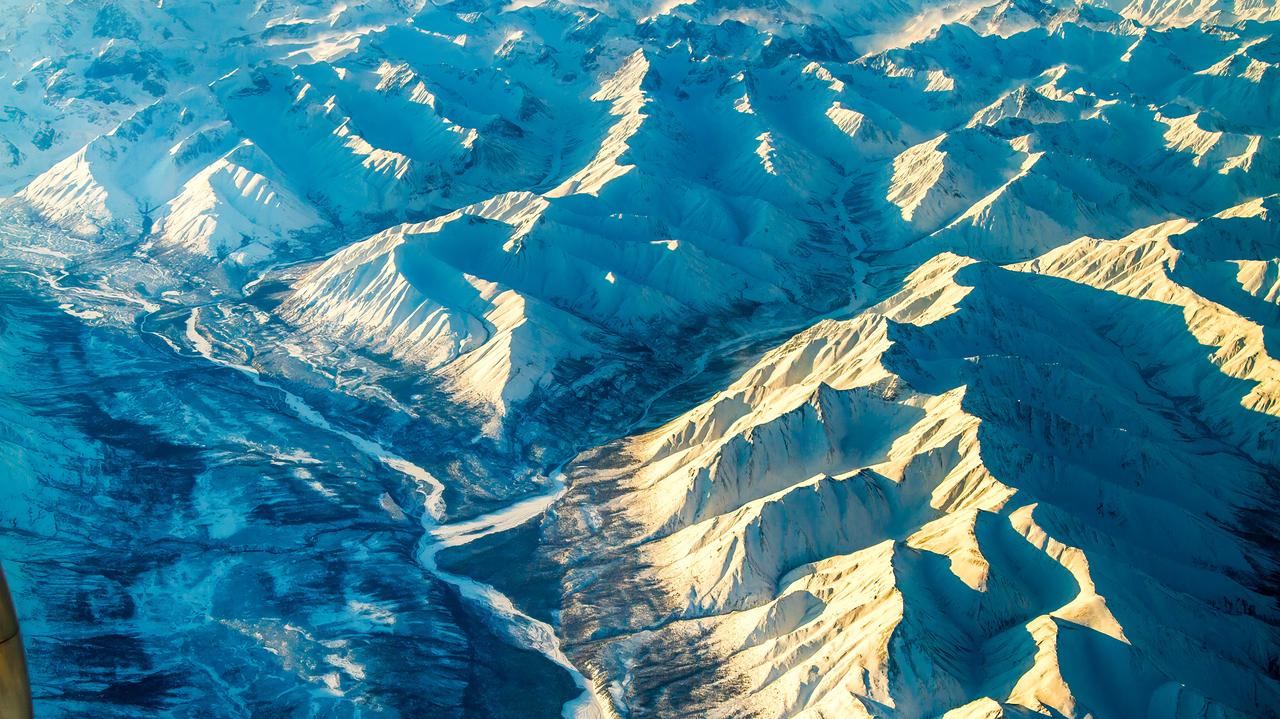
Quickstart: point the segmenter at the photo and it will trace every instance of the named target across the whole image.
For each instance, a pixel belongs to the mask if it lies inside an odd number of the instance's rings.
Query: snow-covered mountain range
[[[453,0],[0,0],[0,433],[0,552],[23,622],[40,716],[593,717],[1230,719],[1280,716],[1280,6],[1271,0],[517,0]]]

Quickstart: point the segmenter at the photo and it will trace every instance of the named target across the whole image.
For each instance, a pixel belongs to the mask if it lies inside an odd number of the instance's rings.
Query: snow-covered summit
[[[194,380],[166,376],[157,395],[125,402],[113,383],[58,393],[86,434],[58,445],[45,418],[0,440],[22,478],[0,526],[27,520],[61,567],[89,565],[47,512],[62,505],[86,535],[128,517],[139,545],[181,540],[174,562],[112,581],[147,614],[120,683],[151,671],[169,678],[147,707],[177,715],[198,695],[215,717],[313,710],[421,715],[427,694],[439,716],[480,716],[528,693],[521,682],[565,669],[620,717],[1218,719],[1275,716],[1280,705],[1277,520],[1280,503],[1280,11],[1262,0],[517,0],[38,1],[0,5],[0,208],[20,229],[0,234],[15,277],[43,279],[57,331],[27,334],[0,322],[0,346],[49,342],[48,383],[65,363],[111,378],[110,357],[130,357],[128,370],[192,361],[217,397],[172,389]],[[136,501],[98,443],[88,396],[101,416],[121,415],[189,452],[198,475]],[[177,620],[202,639],[232,631],[256,683],[228,698],[223,664],[182,665],[157,626]],[[42,603],[42,631],[88,632],[103,621],[96,608],[59,613],[61,594]],[[45,693],[69,714],[129,692],[84,700],[74,666]],[[88,484],[39,473],[38,450],[67,465],[108,467]],[[379,576],[381,562],[428,583],[432,616],[414,614],[416,583]],[[501,646],[525,659],[511,673],[477,648]],[[281,568],[282,546],[298,545],[297,576]],[[2,375],[20,401],[39,392]],[[177,592],[198,573],[202,591]]]

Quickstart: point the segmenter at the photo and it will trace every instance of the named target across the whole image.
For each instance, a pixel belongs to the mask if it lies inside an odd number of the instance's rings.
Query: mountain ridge
[[[0,511],[0,542],[16,597],[35,616],[33,678],[52,714],[181,715],[200,702],[215,716],[303,712],[309,715],[803,718],[1274,717],[1280,702],[1280,556],[1275,545],[1280,437],[1280,91],[1280,13],[1258,1],[906,0],[877,5],[808,0],[258,3],[37,0],[0,22],[0,214],[5,310],[0,343],[27,358],[3,374],[4,457],[17,478]],[[66,636],[121,648],[118,667],[72,655]],[[68,441],[34,405],[43,387],[68,417]],[[142,557],[101,578],[92,567]],[[76,585],[104,587],[100,606]],[[184,641],[212,647],[183,657]]]

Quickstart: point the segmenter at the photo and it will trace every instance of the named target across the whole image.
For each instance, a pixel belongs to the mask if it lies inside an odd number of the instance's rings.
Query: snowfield
[[[539,717],[645,719],[1239,719],[1280,717],[1280,3],[1269,0],[438,0],[276,1],[29,0],[0,3],[0,510],[0,554],[23,620],[37,713],[49,717]]]

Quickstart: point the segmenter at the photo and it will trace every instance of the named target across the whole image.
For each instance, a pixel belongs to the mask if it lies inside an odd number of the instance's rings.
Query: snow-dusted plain
[[[39,717],[486,717],[802,719],[1235,719],[1280,717],[1280,4],[1270,0],[453,0],[0,0],[0,554],[22,619]]]

